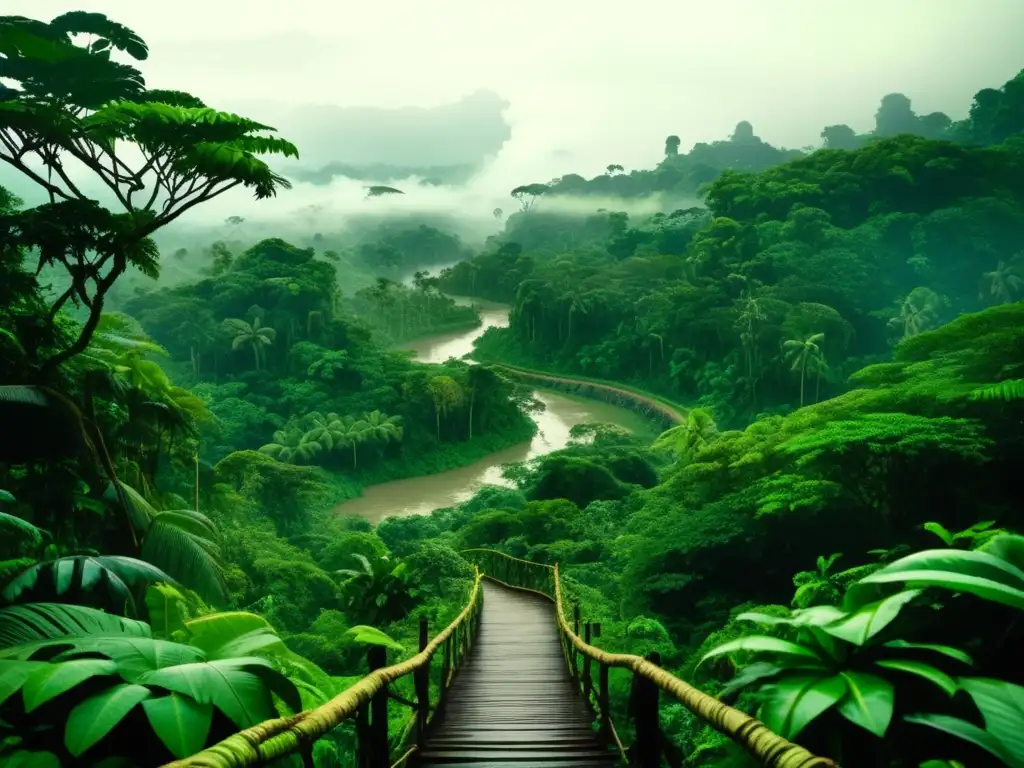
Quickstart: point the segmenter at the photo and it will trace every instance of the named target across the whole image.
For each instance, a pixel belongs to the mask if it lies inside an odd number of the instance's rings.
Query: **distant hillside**
[[[680,138],[672,134],[665,139],[664,157],[655,168],[627,171],[621,165],[609,164],[604,174],[589,179],[573,173],[544,183],[525,184],[512,192],[526,212],[539,197],[565,196],[607,198],[637,198],[660,195],[663,209],[667,211],[689,203],[725,171],[760,172],[805,155],[801,150],[776,148],[756,135],[750,122],[740,121],[730,139],[695,144],[689,152],[680,152]],[[1024,123],[1024,70],[1000,88],[986,88],[976,94],[967,119],[955,123],[942,111],[920,116],[914,112],[910,98],[900,93],[891,93],[882,98],[875,116],[875,129],[859,135],[846,124],[825,126],[820,133],[823,149],[856,150],[872,142],[904,134],[916,135],[928,139],[979,145],[997,144],[1020,131]]]

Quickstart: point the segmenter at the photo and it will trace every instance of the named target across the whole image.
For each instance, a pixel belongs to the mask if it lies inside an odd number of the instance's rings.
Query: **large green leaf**
[[[270,624],[262,617],[256,614],[238,611],[209,614],[186,622],[185,626],[190,635],[189,642],[207,653],[210,658],[223,658],[252,654],[235,652],[229,646],[236,644],[239,639],[257,633],[269,633],[269,638],[284,647]]]
[[[859,607],[870,595],[874,585],[893,583],[906,583],[912,587],[938,587],[966,593],[1024,610],[1024,571],[1005,560],[983,551],[947,550],[925,550],[902,558],[863,578],[849,589],[845,599],[846,608]]]
[[[80,604],[86,603],[120,612],[134,609],[133,590],[157,581],[174,582],[169,576],[157,567],[141,560],[120,556],[71,556],[37,564],[23,572],[8,583],[0,596],[5,603],[44,602],[60,598]]]
[[[112,661],[101,659],[79,659],[61,663],[53,663],[32,673],[25,682],[22,689],[25,711],[29,713],[54,698],[69,691],[85,681],[97,676],[108,676],[117,674],[117,665]]]
[[[146,699],[142,705],[150,724],[154,731],[175,758],[182,759],[199,751],[204,747],[211,727],[213,712],[213,705],[206,703],[200,703],[191,698],[175,693],[163,697]]]
[[[161,511],[151,521],[144,538],[142,549],[142,556],[197,592],[207,601],[214,605],[226,603],[228,591],[224,577],[220,551],[215,539],[216,531],[211,521],[201,514],[187,510]]]
[[[823,626],[847,617],[848,613],[837,607],[828,605],[823,605],[793,611],[789,617],[774,616],[755,612],[740,613],[736,618],[740,620],[745,620],[768,625],[781,624],[801,627],[806,626]]]
[[[998,558],[1014,566],[1019,569],[1024,570],[1024,536],[1013,534],[1002,534],[991,539],[981,547],[980,551]]]
[[[7,542],[13,542],[18,541],[27,543],[34,546],[40,544],[43,538],[43,531],[22,518],[6,513],[0,512],[0,536]]]
[[[920,594],[920,590],[904,590],[890,597],[864,607],[840,621],[825,625],[821,628],[829,634],[856,645],[861,646],[877,634],[895,619],[903,607]]]
[[[142,685],[120,684],[91,697],[79,704],[70,712],[65,728],[65,747],[73,756],[78,757],[99,741],[121,722],[135,706],[152,695],[150,690]]]
[[[48,668],[50,665],[45,662],[38,662],[18,660],[5,660],[0,660],[0,705],[21,689],[24,683],[36,670]]]
[[[915,587],[938,587],[957,592],[972,594],[983,599],[1003,604],[1024,611],[1024,589],[1015,588],[991,579],[947,571],[929,570],[920,570],[885,574],[877,573],[864,579],[862,583],[896,583],[905,582]]]
[[[360,644],[381,646],[395,650],[400,652],[404,650],[403,646],[382,631],[371,626],[363,625],[357,625],[347,630],[346,635],[351,637],[352,641]]]
[[[12,606],[0,609],[0,658],[7,656],[4,650],[25,644],[62,638],[80,637],[89,635],[150,637],[150,627],[144,622],[128,619],[83,606],[48,603],[34,603],[25,605]]]
[[[794,739],[811,722],[842,699],[847,691],[846,681],[839,675],[792,675],[776,683],[761,688],[766,698],[759,711],[759,717],[771,730],[787,739]]]
[[[101,654],[116,663],[118,673],[128,682],[141,682],[146,674],[159,669],[206,660],[205,656],[200,649],[170,641],[151,638],[111,638],[87,637],[76,641],[73,648],[63,652],[55,657],[55,661],[65,661],[84,654],[92,655]]]
[[[934,644],[909,642],[901,639],[897,639],[883,643],[884,647],[909,650],[925,650],[941,654],[970,666],[974,664],[973,659],[966,653],[958,649],[949,646]]]
[[[166,584],[153,584],[148,587],[145,596],[145,603],[148,617],[154,633],[160,637],[169,638],[175,632],[184,631],[185,627],[183,611],[186,601],[181,592],[174,587]]]
[[[847,686],[847,693],[839,703],[838,710],[846,719],[880,737],[884,735],[893,715],[895,691],[893,685],[882,677],[868,673],[848,671],[839,674],[845,679]]]
[[[766,662],[755,662],[744,666],[728,681],[719,695],[722,697],[731,694],[756,683],[762,683],[778,676],[783,673],[792,671],[792,667],[787,667]]]
[[[4,768],[61,768],[60,760],[54,753],[46,752],[32,752],[25,750],[20,750],[3,755],[3,761]]]
[[[703,656],[698,665],[711,658],[736,651],[748,651],[769,653],[795,657],[799,660],[810,660],[821,663],[821,658],[814,651],[802,645],[778,638],[763,636],[750,636],[727,642],[714,648]]]
[[[940,688],[949,696],[953,696],[958,689],[957,683],[950,675],[931,665],[920,661],[904,659],[885,659],[876,662],[877,666],[887,669],[901,671],[918,676],[931,682]]]
[[[965,677],[959,679],[960,685],[973,699],[985,722],[986,730],[1005,746],[1009,754],[1016,755],[1019,759],[1024,760],[1024,687],[996,679]]]
[[[1015,754],[1011,752],[991,733],[969,722],[952,716],[939,714],[914,714],[903,717],[906,722],[923,725],[937,729],[978,746],[1000,759],[1007,768],[1024,768],[1024,759],[1020,753]]]
[[[301,709],[301,700],[291,683],[261,658],[229,659],[187,664],[155,670],[142,676],[139,681],[147,685],[156,686],[187,696],[198,702],[215,706],[240,728],[245,728],[275,716],[270,688],[263,682],[275,675],[282,690],[292,686],[289,705],[296,704]]]

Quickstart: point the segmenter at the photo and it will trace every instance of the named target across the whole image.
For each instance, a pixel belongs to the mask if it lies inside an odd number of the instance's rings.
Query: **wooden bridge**
[[[659,667],[656,653],[646,657],[609,653],[591,644],[600,637],[600,625],[583,623],[577,607],[571,624],[567,618],[558,567],[534,563],[489,550],[469,550],[462,553],[476,563],[476,577],[468,602],[458,617],[432,640],[421,618],[419,654],[388,667],[384,647],[372,647],[368,654],[370,674],[323,706],[251,727],[189,758],[171,763],[164,768],[245,768],[289,756],[300,756],[305,766],[313,768],[312,744],[347,720],[354,720],[357,742],[355,763],[360,768],[416,768],[423,765],[456,768],[595,768],[630,765],[642,768],[678,767],[682,757],[660,732],[658,704],[663,692],[739,744],[767,768],[839,768],[830,760],[821,758],[769,731],[763,723],[698,691]],[[626,749],[613,722],[608,675],[613,667],[632,671],[630,712],[634,736]],[[410,716],[400,734],[389,734],[389,701],[411,708]]]

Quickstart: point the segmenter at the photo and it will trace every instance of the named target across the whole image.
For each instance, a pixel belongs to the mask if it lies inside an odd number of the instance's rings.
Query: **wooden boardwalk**
[[[459,672],[447,698],[442,722],[430,736],[418,760],[421,766],[489,768],[604,768],[621,764],[617,754],[605,749],[591,725],[593,717],[574,685],[561,649],[552,604],[540,597],[484,582],[484,604],[476,644]]]

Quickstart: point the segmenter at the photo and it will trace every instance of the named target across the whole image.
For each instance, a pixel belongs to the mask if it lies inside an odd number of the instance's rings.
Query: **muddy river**
[[[533,440],[493,453],[471,465],[431,475],[394,481],[367,487],[362,497],[335,506],[336,513],[359,515],[375,523],[386,517],[428,513],[437,508],[452,506],[468,499],[485,484],[508,485],[501,475],[502,465],[532,458],[565,447],[569,440],[569,430],[579,423],[598,422],[614,424],[635,432],[651,434],[657,429],[632,411],[595,400],[573,397],[551,391],[539,390],[534,395],[545,404],[545,411],[532,415],[539,429]],[[508,306],[478,300],[474,303],[480,308],[483,325],[470,331],[442,335],[407,343],[404,347],[416,351],[419,361],[439,363],[451,357],[459,358],[472,351],[473,343],[488,327],[505,327],[508,323]]]

